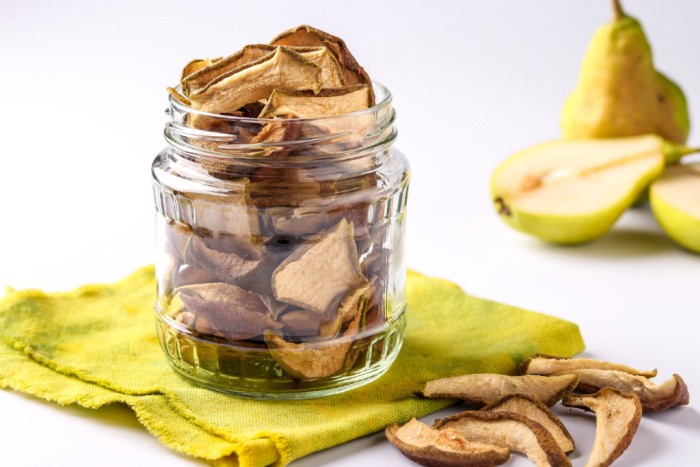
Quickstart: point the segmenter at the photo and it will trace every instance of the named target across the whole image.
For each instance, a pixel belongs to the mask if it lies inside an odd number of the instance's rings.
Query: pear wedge
[[[692,150],[669,143],[653,134],[637,137],[559,141],[549,142],[532,147],[512,156],[500,164],[494,172],[491,181],[492,198],[496,209],[505,222],[516,229],[550,242],[564,244],[574,244],[589,241],[605,233],[653,180],[662,174],[666,161],[674,161]]]
[[[700,162],[691,164],[670,166],[659,179],[653,182],[650,188],[650,201],[653,212],[658,222],[670,237],[679,244],[693,252],[700,253]]]

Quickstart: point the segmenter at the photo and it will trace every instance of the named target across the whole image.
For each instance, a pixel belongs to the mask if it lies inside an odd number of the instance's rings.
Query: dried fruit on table
[[[427,382],[423,390],[416,393],[427,398],[455,398],[482,405],[491,404],[508,395],[519,394],[527,396],[546,405],[551,406],[562,398],[564,394],[573,390],[578,383],[578,376],[574,374],[548,377],[534,375],[512,376],[497,374],[470,374],[435,380]]]
[[[353,225],[343,219],[333,228],[318,235],[319,240],[301,245],[275,269],[272,275],[272,288],[275,299],[323,314],[330,310],[336,301],[350,291],[364,284],[366,280],[360,269],[359,257],[353,234]]]
[[[467,440],[509,447],[510,450],[523,453],[538,466],[570,466],[571,463],[552,435],[541,425],[522,415],[512,412],[466,411],[436,421],[433,427],[439,430],[448,429],[453,429],[462,435]]]
[[[526,396],[520,395],[510,395],[492,404],[490,404],[481,409],[482,411],[501,412],[513,412],[524,416],[538,423],[550,432],[561,449],[567,454],[573,452],[575,448],[574,440],[559,418],[543,404]]]
[[[352,337],[359,331],[361,316],[358,314],[353,321],[349,324],[342,337],[332,340],[315,343],[295,343],[286,341],[280,336],[271,331],[267,331],[264,336],[272,356],[287,373],[296,379],[313,379],[331,376],[338,373],[353,363],[348,359],[353,342]]]
[[[357,61],[351,53],[343,40],[326,32],[307,25],[302,25],[281,33],[270,42],[274,45],[299,46],[325,46],[334,54],[342,68],[345,79],[346,85],[363,84],[371,85],[370,77]],[[374,97],[372,94],[372,106],[374,103]]]
[[[468,441],[456,431],[450,429],[436,430],[414,418],[403,425],[393,425],[386,428],[385,432],[387,439],[403,453],[408,458],[422,465],[431,466],[479,466],[483,467],[499,465],[508,460],[510,453],[509,448],[477,442]]]
[[[657,373],[656,369],[650,371],[646,370],[639,370],[626,365],[591,359],[581,358],[567,358],[538,354],[526,359],[520,366],[521,371],[525,374],[546,375],[557,373],[572,373],[580,369],[590,369],[615,370],[646,377],[654,377]]]
[[[580,378],[576,391],[583,392],[594,392],[606,387],[614,388],[619,390],[636,394],[639,398],[645,412],[657,412],[689,403],[689,394],[688,387],[680,376],[675,374],[669,379],[658,385],[647,378],[615,370],[581,369],[576,371]]]
[[[630,444],[640,422],[642,414],[642,407],[638,397],[634,394],[622,392],[612,388],[605,388],[594,394],[582,396],[569,395],[564,398],[563,402],[564,406],[581,408],[595,412],[596,416],[596,433],[592,452],[585,466],[608,466],[624,452]]]
[[[223,283],[211,283],[207,284],[198,284],[180,287],[174,291],[184,305],[184,310],[188,311],[195,316],[199,324],[200,319],[207,324],[197,331],[209,334],[220,335],[228,339],[237,340],[249,339],[261,335],[268,329],[279,327],[270,316],[267,308],[261,300],[258,294],[244,290],[234,285]]]

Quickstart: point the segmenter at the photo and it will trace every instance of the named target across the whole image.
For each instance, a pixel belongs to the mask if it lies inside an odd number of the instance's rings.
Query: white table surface
[[[112,281],[153,260],[153,210],[149,174],[150,161],[164,144],[162,133],[167,86],[176,82],[182,65],[194,57],[224,55],[249,42],[264,42],[288,27],[306,22],[344,37],[365,69],[393,91],[398,112],[399,146],[409,157],[413,169],[408,222],[408,263],[417,270],[451,279],[473,294],[560,316],[579,323],[591,356],[659,370],[661,380],[676,372],[683,376],[694,396],[700,388],[699,350],[700,258],[675,246],[661,232],[647,208],[625,213],[613,231],[595,242],[579,247],[554,247],[507,229],[492,211],[487,188],[490,172],[502,158],[530,144],[557,137],[560,106],[575,82],[582,53],[594,28],[610,16],[607,0],[568,2],[553,0],[345,2],[303,1],[234,2],[134,1],[107,2],[4,0],[0,1],[0,226],[0,285],[63,290],[88,282]],[[0,464],[11,466],[183,466],[199,464],[165,449],[141,427],[128,409],[118,406],[95,411],[51,404],[9,391],[0,391]],[[685,86],[694,120],[700,126],[700,62],[694,54],[700,44],[700,1],[626,0],[627,9],[642,18],[653,41],[658,66]],[[700,415],[694,401],[690,406],[643,418],[635,440],[616,465],[697,465],[700,454]],[[412,465],[378,434],[295,461],[294,466]],[[576,467],[584,464],[595,434],[592,418],[560,410],[579,447],[571,458]],[[514,454],[507,465],[529,465],[523,457]],[[700,132],[692,131],[691,142],[700,145]]]

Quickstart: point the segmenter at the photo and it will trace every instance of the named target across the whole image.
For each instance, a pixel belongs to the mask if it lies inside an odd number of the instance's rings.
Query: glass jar
[[[384,86],[374,83],[378,103],[370,109],[334,117],[311,119],[259,119],[199,112],[171,98],[165,134],[168,145],[154,160],[152,169],[157,217],[157,299],[155,305],[158,338],[173,368],[188,379],[206,387],[246,397],[278,399],[300,399],[335,394],[368,383],[387,371],[402,346],[405,316],[403,235],[409,173],[406,157],[392,147],[396,136],[391,94]]]

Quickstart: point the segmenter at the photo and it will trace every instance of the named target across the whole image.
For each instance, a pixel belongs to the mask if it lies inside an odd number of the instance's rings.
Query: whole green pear
[[[613,0],[615,16],[611,22],[602,26],[595,32],[584,57],[577,86],[566,101],[563,110],[561,124],[564,138],[572,139],[620,137],[647,134],[656,134],[669,141],[683,144],[687,140],[690,124],[686,99],[680,87],[654,67],[652,51],[644,31],[639,21],[625,14],[618,0]]]

